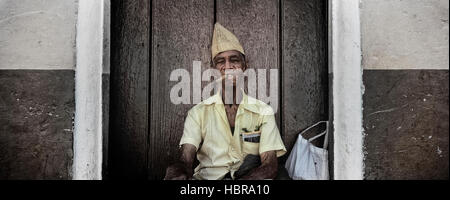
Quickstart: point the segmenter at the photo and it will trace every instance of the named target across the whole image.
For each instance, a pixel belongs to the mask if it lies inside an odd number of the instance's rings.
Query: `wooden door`
[[[246,52],[250,67],[264,69],[279,69],[279,101],[276,119],[286,146],[290,150],[294,143],[298,132],[316,121],[328,119],[328,100],[326,1],[308,0],[210,0],[145,0],[131,1],[120,0],[112,2],[111,49],[111,87],[110,128],[108,154],[108,166],[109,178],[150,179],[163,179],[166,166],[178,159],[178,143],[182,135],[184,120],[188,110],[195,105],[171,104],[169,91],[177,82],[168,81],[172,70],[182,68],[192,73],[192,61],[201,61],[202,71],[211,67],[211,43],[214,23],[219,22],[234,33],[240,40]]]

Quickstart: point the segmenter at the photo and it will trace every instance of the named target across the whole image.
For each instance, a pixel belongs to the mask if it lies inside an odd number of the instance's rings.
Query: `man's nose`
[[[225,65],[225,69],[234,69],[234,66],[230,61],[226,60]]]

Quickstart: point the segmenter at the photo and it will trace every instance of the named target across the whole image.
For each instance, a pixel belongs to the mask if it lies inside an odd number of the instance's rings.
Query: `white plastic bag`
[[[327,144],[328,146],[328,121],[321,121],[310,127],[300,133],[296,142],[285,164],[285,168],[286,168],[288,172],[290,177],[295,180],[329,180],[328,157]],[[302,136],[306,131],[322,123],[326,123],[326,130],[320,134],[314,137],[307,140]],[[323,148],[316,147],[310,142],[324,135],[325,135],[324,145]]]

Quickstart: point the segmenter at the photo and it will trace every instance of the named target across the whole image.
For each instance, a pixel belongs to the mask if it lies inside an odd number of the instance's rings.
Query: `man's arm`
[[[172,165],[167,168],[166,173],[164,180],[187,180],[191,178],[193,174],[193,172],[192,165],[193,165],[196,153],[196,148],[194,145],[190,144],[183,144],[181,148],[181,154],[180,161],[175,164]]]
[[[276,151],[269,151],[260,154],[261,161],[261,165],[258,167],[250,171],[248,174],[241,178],[241,180],[256,180],[269,179],[273,179],[277,176],[278,162],[276,154]]]

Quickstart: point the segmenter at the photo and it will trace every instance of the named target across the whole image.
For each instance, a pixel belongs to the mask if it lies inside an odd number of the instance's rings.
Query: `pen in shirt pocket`
[[[254,131],[250,132],[245,132],[241,133],[241,135],[244,141],[248,142],[259,143],[261,131]]]

